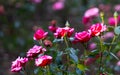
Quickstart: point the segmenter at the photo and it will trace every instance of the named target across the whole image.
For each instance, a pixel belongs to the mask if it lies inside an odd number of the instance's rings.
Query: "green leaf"
[[[82,71],[78,68],[76,68],[76,71],[77,75],[81,75],[82,73]]]
[[[76,50],[74,48],[70,48],[70,54],[69,54],[71,58],[76,62],[74,63],[78,63],[78,57],[76,53]]]
[[[115,34],[119,35],[120,33],[120,26],[117,26],[114,30]]]
[[[77,67],[78,68],[82,71],[85,71],[86,69],[86,67],[84,65],[80,64],[78,64]]]
[[[111,55],[119,61],[119,59],[116,55],[111,52],[110,53]]]
[[[98,53],[99,55],[99,51],[97,50],[92,50],[90,54],[89,53],[88,57],[95,57]]]
[[[55,43],[63,41],[63,38],[59,39],[55,39],[54,38],[53,43]]]
[[[103,44],[107,46],[111,46],[112,45],[114,46],[118,43],[110,43],[104,42]]]
[[[76,55],[72,53],[70,53],[70,57],[74,60],[75,63],[78,63],[78,59],[77,55]]]
[[[35,68],[37,69],[34,69],[34,74],[37,74],[39,72],[39,68]]]

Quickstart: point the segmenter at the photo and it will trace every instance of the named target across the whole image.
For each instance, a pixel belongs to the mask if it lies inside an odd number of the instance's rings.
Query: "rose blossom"
[[[50,24],[52,24],[48,27],[51,32],[55,33],[57,29],[56,24],[56,20],[53,20],[53,22],[52,20]]]
[[[42,29],[38,29],[34,34],[34,35],[33,39],[36,40],[40,40],[46,38],[47,34],[48,34],[48,32],[44,32],[44,30]]]
[[[62,10],[64,7],[64,2],[63,1],[59,1],[55,3],[54,3],[52,7],[53,10]]]
[[[91,8],[86,11],[84,15],[84,17],[92,17],[100,15],[99,14],[99,9],[95,7],[93,8]]]
[[[14,72],[19,72],[26,63],[28,62],[28,58],[22,58],[18,57],[15,61],[12,62],[11,71]]]
[[[52,60],[52,57],[47,55],[43,55],[45,56],[40,56],[39,58],[35,59],[35,65],[38,66],[42,67],[50,64]]]
[[[91,50],[95,49],[97,45],[93,42],[89,44],[89,49]]]
[[[62,28],[57,28],[56,33],[54,33],[54,36],[57,38],[61,38],[65,36],[66,34],[68,38],[69,37],[73,34],[74,30],[74,28],[66,27]]]
[[[4,6],[2,5],[0,5],[0,14],[4,14],[5,12]]]
[[[114,33],[112,32],[108,32],[106,33],[102,36],[101,37],[102,40],[109,40],[114,37]]]
[[[115,26],[115,18],[114,17],[110,17],[108,20],[109,25],[114,26]],[[117,22],[118,22],[118,21],[117,20]]]
[[[31,58],[35,57],[39,54],[45,53],[43,52],[47,50],[45,48],[41,48],[43,47],[41,46],[34,45],[32,48],[31,47],[27,53],[27,57]]]
[[[114,11],[120,11],[120,4],[116,5],[115,5],[114,9],[116,10]]]
[[[89,41],[91,37],[90,33],[86,32],[88,31],[84,31],[82,32],[76,33],[75,35],[75,39],[81,42],[85,42]]]
[[[49,40],[44,40],[44,42],[43,42],[46,47],[52,47],[52,42]]]
[[[107,26],[100,23],[95,23],[97,24],[93,24],[88,31],[91,33],[91,36],[96,36],[101,35],[99,34],[107,29],[106,27]]]
[[[120,66],[120,61],[118,61],[117,64],[117,66]]]

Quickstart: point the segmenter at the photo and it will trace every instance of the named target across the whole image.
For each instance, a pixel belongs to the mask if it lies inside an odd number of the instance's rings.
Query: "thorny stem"
[[[116,38],[116,36],[114,36],[112,41],[111,44],[111,45],[108,50],[110,53],[111,47],[112,49],[112,44],[113,44]]]
[[[116,38],[115,34],[111,43],[111,45],[108,50],[110,53],[111,47],[112,49],[112,44],[113,44]],[[115,17],[115,27],[117,27],[117,17]]]
[[[65,43],[67,47],[68,48],[69,48],[69,44],[68,43],[66,35],[64,38]]]
[[[47,68],[48,72],[48,75],[52,75],[50,73],[50,68],[48,64]]]
[[[87,53],[87,45],[86,47],[87,43],[83,43],[82,45],[83,45],[85,50],[84,51],[84,57],[86,57]]]
[[[42,40],[39,40],[39,44],[44,47],[43,42]]]
[[[66,67],[66,71],[68,71],[69,62],[70,58],[68,53],[69,53],[67,50],[67,60],[68,62]],[[64,40],[67,47],[68,49],[69,47],[68,39],[65,35]],[[67,75],[67,72],[64,74]]]
[[[101,69],[103,66],[103,61],[102,63],[103,59],[103,54],[102,45],[102,41],[100,37],[98,37],[100,41],[100,52],[99,50],[100,54],[100,58],[99,67],[99,75],[101,73]]]

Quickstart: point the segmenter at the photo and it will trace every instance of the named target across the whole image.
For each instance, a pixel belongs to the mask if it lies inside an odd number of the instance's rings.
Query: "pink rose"
[[[52,24],[48,27],[51,32],[55,33],[58,27],[56,27],[56,20],[52,20],[50,24]]]
[[[0,5],[0,14],[4,14],[5,12],[4,6],[2,5]]]
[[[56,32],[57,28],[56,26],[52,25],[50,27],[49,25],[49,30],[54,33]]]
[[[120,4],[116,5],[115,5],[114,9],[116,10],[114,11],[120,11]]]
[[[15,61],[12,62],[11,71],[14,72],[19,72],[26,63],[28,62],[28,58],[22,58],[18,57]]]
[[[27,53],[27,57],[32,58],[36,57],[38,54],[41,54],[45,52],[47,50],[44,48],[41,47],[43,46],[39,46],[35,45],[30,49],[29,50]]]
[[[34,34],[34,35],[33,39],[36,40],[40,40],[46,38],[47,34],[48,34],[48,32],[44,32],[44,30],[42,29],[38,29]]]
[[[115,18],[114,17],[110,17],[108,20],[109,25],[114,26],[115,26]],[[118,19],[117,22],[118,24]]]
[[[97,45],[93,42],[94,43],[90,43],[89,48],[91,50],[95,49]]]
[[[56,33],[54,33],[54,36],[57,38],[61,38],[65,36],[66,34],[68,38],[69,37],[73,34],[74,30],[74,28],[65,27],[63,28],[57,28]]]
[[[55,3],[54,3],[52,7],[53,10],[62,10],[64,7],[64,2],[60,1],[59,1]]]
[[[35,59],[35,65],[38,66],[42,67],[48,65],[52,62],[52,57],[47,55],[43,55],[45,56],[40,56],[39,58]]]
[[[102,36],[101,37],[102,40],[107,40],[113,38],[115,34],[112,32],[108,32],[106,33]]]
[[[89,41],[91,37],[90,33],[86,32],[88,31],[84,31],[82,32],[76,33],[75,35],[75,39],[81,42],[85,42]]]
[[[107,29],[106,27],[107,26],[100,23],[95,23],[97,24],[93,24],[88,31],[91,33],[91,36],[96,36],[101,35],[99,34]]]
[[[84,17],[94,17],[99,15],[99,9],[95,7],[93,8],[91,8],[86,11],[84,15]]]
[[[117,66],[120,66],[120,61],[118,61],[117,64]]]

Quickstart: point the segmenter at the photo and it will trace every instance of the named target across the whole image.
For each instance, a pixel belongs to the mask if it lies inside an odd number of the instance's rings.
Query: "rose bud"
[[[56,27],[56,20],[52,20],[49,27],[48,27],[51,32],[55,33],[58,27]]]
[[[44,45],[48,47],[52,47],[52,42],[49,40],[44,40]]]

